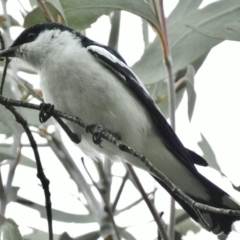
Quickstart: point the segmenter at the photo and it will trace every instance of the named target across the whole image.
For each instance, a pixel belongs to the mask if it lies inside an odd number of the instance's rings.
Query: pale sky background
[[[213,149],[217,158],[219,165],[228,178],[237,185],[240,185],[239,170],[240,149],[239,145],[240,127],[240,117],[239,110],[240,96],[239,92],[240,86],[240,74],[239,67],[240,45],[238,42],[227,41],[213,48],[203,65],[200,69],[195,78],[195,87],[197,94],[197,100],[191,124],[189,122],[187,112],[187,100],[186,93],[180,106],[176,112],[176,118],[177,134],[187,147],[201,153],[197,143],[200,139],[200,131],[206,137]],[[54,208],[63,209],[69,212],[76,213],[76,208],[79,213],[84,213],[84,209],[80,209],[78,202],[74,197],[78,196],[77,189],[64,170],[55,158],[50,151],[46,150],[42,157],[45,172],[51,182],[52,200]],[[123,12],[121,20],[119,51],[126,60],[130,66],[139,59],[143,52],[143,45],[140,18],[128,13]],[[131,217],[128,212],[116,218],[117,223],[121,226],[125,226],[139,223],[139,225],[128,230],[139,240],[153,239],[156,238],[156,228],[155,223],[146,224],[152,217],[143,203],[132,209]],[[45,219],[41,219],[38,212],[22,207],[15,203],[11,203],[7,209],[6,217],[11,218],[19,225],[22,233],[32,231],[25,226],[31,226],[46,231],[47,224]],[[35,176],[36,174],[35,170],[28,170],[28,175],[26,176],[24,167],[19,165],[13,184],[22,186],[19,192],[20,195],[28,195],[30,199],[39,203],[44,203],[43,192],[41,188],[36,186],[39,182]],[[109,18],[105,15],[92,25],[91,29],[87,29],[87,36],[102,43],[107,44],[108,40],[110,25]],[[97,228],[96,224],[83,225],[54,222],[54,232],[61,234],[63,229],[74,237]],[[240,194],[231,188],[229,181],[224,178],[214,170],[210,169],[199,169],[203,174],[234,197],[240,202]],[[156,196],[157,207],[159,211],[164,211],[163,219],[167,222],[169,217],[169,196],[164,190],[160,189]],[[214,240],[218,238],[202,229],[201,232],[196,235],[190,232],[182,239],[186,240],[195,239],[204,239]],[[145,173],[139,170],[138,171],[144,180],[143,184],[148,191],[152,191],[154,185],[152,179]],[[141,195],[129,185],[126,186],[125,193],[130,193],[128,201]],[[172,10],[178,1],[174,0],[165,0],[165,10],[167,14]],[[16,1],[8,0],[8,9],[16,18]],[[118,163],[114,168],[114,173],[120,175],[125,174]],[[13,40],[23,29],[16,27],[11,32]],[[228,240],[235,240],[240,238],[240,234],[234,233],[230,233]],[[32,153],[26,150],[22,150],[25,155],[32,157]],[[79,158],[79,150],[74,148],[74,155]],[[122,198],[119,203],[119,207],[127,204]],[[150,39],[152,41],[155,35],[151,30]],[[237,230],[240,231],[240,223],[235,224]],[[29,193],[29,189],[34,189],[34,192]],[[205,4],[214,1],[204,1]],[[120,181],[116,180],[116,187]],[[61,192],[64,185],[65,192]],[[47,161],[51,158],[51,162]]]

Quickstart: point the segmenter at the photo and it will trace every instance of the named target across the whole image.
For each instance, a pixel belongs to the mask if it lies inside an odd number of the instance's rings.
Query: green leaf
[[[240,22],[235,22],[227,24],[226,24],[222,26],[222,29],[220,29],[217,31],[212,30],[208,30],[201,28],[189,25],[187,26],[190,28],[208,37],[214,38],[222,40],[227,40],[240,41]]]
[[[21,187],[11,186],[10,192],[8,196],[7,195],[7,199],[8,203],[16,200],[17,198],[17,194],[20,188]]]
[[[206,138],[205,138],[203,134],[201,134],[202,141],[198,142],[198,145],[201,149],[203,153],[203,158],[206,159],[210,167],[214,168],[216,170],[222,174],[221,168],[217,162],[216,157],[213,150],[212,149]]]
[[[15,158],[11,153],[11,151],[10,146],[8,147],[1,147],[0,152],[0,162],[4,160],[14,160]],[[31,159],[27,157],[22,154],[20,158],[20,160],[19,164],[32,168],[36,168],[36,163]]]
[[[92,223],[96,221],[94,215],[87,215],[77,214],[67,213],[60,210],[52,209],[52,219],[58,221],[69,223],[73,223],[71,222],[78,223]],[[18,197],[16,201],[16,202],[25,206],[33,209],[39,211],[41,217],[43,218],[47,218],[46,215],[46,210],[45,206],[43,206],[37,203],[35,203],[24,198],[20,197]]]
[[[42,231],[34,228],[30,228],[34,231],[30,234],[24,235],[24,240],[42,240],[49,239],[49,233],[47,232]],[[53,236],[54,240],[60,239],[59,238],[59,236],[61,235],[54,234]]]
[[[0,229],[0,233],[4,234],[2,239],[11,240],[23,240],[23,239],[18,228],[17,224],[11,219],[5,219],[5,218],[1,216],[0,223],[1,221]]]
[[[120,233],[122,237],[126,240],[137,240],[133,235],[128,232],[124,230],[123,229]]]
[[[144,44],[145,48],[148,46],[149,42],[149,37],[148,24],[146,20],[142,18],[142,31]]]
[[[146,1],[140,0],[90,0],[92,1],[84,0],[80,1],[72,0],[60,0],[62,7],[69,25],[71,27],[78,30],[82,30],[88,27],[98,19],[101,15],[107,15],[111,12],[117,10],[124,10],[132,13],[138,15],[154,25],[158,26],[158,22],[149,5]],[[24,22],[24,26],[28,27],[34,24],[45,21],[45,20],[42,16],[41,10],[37,7],[27,15]],[[56,14],[56,10],[53,5],[46,1],[48,7],[55,20]]]
[[[189,65],[193,65],[192,63],[201,56],[209,52],[211,48],[223,41],[222,39],[211,38],[203,35],[185,26],[188,24],[206,29],[210,31],[219,31],[222,27],[224,25],[231,23],[237,19],[240,14],[240,1],[234,1],[230,0],[228,1],[219,1],[211,4],[202,9],[199,9],[192,11],[178,19],[178,21],[168,23],[168,33],[173,62],[173,73],[175,74],[180,70],[184,69]],[[142,57],[132,68],[135,73],[140,77],[144,84],[149,85],[160,81],[166,78],[166,71],[163,63],[163,59],[160,42],[158,38],[156,38],[145,51]]]
[[[65,16],[64,11],[61,4],[59,0],[48,0],[55,8],[55,10],[56,8],[59,14],[60,14],[62,19],[63,19],[65,24],[67,25],[67,20]],[[56,22],[59,22],[58,19],[54,19],[58,21]]]
[[[190,122],[192,117],[195,105],[196,99],[196,93],[194,87],[194,81],[195,71],[193,67],[194,66],[189,65],[187,68],[187,72],[185,76],[186,80],[186,84],[188,99],[188,115]]]
[[[46,22],[46,20],[42,11],[40,8],[41,7],[37,7],[32,10],[32,11],[27,14],[24,20],[24,22],[23,26],[26,28],[36,24]],[[46,5],[52,15],[54,19],[57,19],[58,15],[59,14],[57,10],[51,3],[47,2],[46,1]]]
[[[121,12],[119,11],[114,11],[112,16],[111,17],[111,29],[108,44],[109,47],[115,50],[119,49],[118,48],[119,32],[120,28],[120,24]]]
[[[75,240],[69,236],[68,233],[64,232],[61,236],[59,240]]]
[[[195,234],[199,232],[201,229],[198,224],[195,223],[183,209],[179,209],[181,210],[176,210],[176,227],[175,225],[176,232],[178,232],[181,236],[186,235],[188,231],[193,231]]]
[[[6,134],[9,136],[13,135],[14,134],[19,140],[21,137],[21,135],[23,131],[23,129],[20,125],[20,124],[16,122],[14,115],[7,109],[2,105],[0,105],[0,134]],[[7,76],[3,91],[3,96],[7,97],[8,98],[15,99],[15,97],[11,89],[10,83],[9,83],[10,78],[11,77]],[[18,112],[21,113],[21,109],[18,109]]]
[[[164,117],[167,118],[169,117],[168,106],[168,98],[167,93],[165,93],[160,97],[160,101],[157,100],[156,102],[160,109]],[[183,97],[183,96],[185,89],[183,86],[182,88],[176,89],[176,104],[175,109],[177,109]],[[161,92],[165,90],[166,92],[166,82],[162,81],[158,84],[158,85],[162,87],[161,90]]]
[[[29,0],[29,2],[32,8],[36,6],[37,6],[37,0]]]
[[[95,240],[99,238],[100,236],[101,238],[99,231],[93,231],[95,232],[88,233],[76,238],[71,238],[67,233],[63,233],[59,240]]]
[[[33,110],[34,109],[23,108],[22,111],[22,116],[27,120],[28,124],[34,126],[38,126],[43,125],[41,126],[47,127],[54,124],[53,122],[53,118],[51,118],[47,121],[43,123],[40,123],[39,120],[39,111]]]
[[[175,22],[179,21],[183,16],[188,14],[192,12],[193,11],[197,10],[200,5],[202,2],[202,0],[193,0],[195,1],[189,0],[180,0],[175,8],[171,13],[168,18],[168,24],[173,24]]]

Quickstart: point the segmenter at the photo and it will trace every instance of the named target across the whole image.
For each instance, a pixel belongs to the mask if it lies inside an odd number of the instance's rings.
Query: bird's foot
[[[119,133],[114,133],[110,130],[106,128],[105,129],[102,125],[96,124],[91,124],[86,127],[86,132],[89,133],[89,132],[92,133],[93,137],[93,142],[101,147],[102,137],[103,133],[108,133],[110,134],[118,140],[121,140],[121,137]]]
[[[91,124],[86,127],[86,131],[87,133],[91,132],[93,136],[92,138],[94,143],[100,146],[101,147],[102,147],[101,145],[102,139],[102,135],[105,131],[103,126],[101,125]]]
[[[46,122],[52,115],[54,109],[54,105],[51,104],[41,103],[40,106],[39,121],[42,123]]]

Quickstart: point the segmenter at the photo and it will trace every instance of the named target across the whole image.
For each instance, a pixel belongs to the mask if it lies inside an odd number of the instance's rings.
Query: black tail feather
[[[208,202],[202,199],[199,199],[193,196],[187,195],[197,202],[211,206],[219,208],[232,209],[236,210],[240,210],[240,206],[232,200],[230,198],[228,194],[219,188],[207,179],[198,173],[198,177],[201,182],[206,186],[206,190],[210,193],[212,199]],[[224,215],[215,213],[202,210],[200,212],[206,221],[209,225],[211,229],[209,230],[216,234],[220,234],[222,232],[226,234],[230,233],[233,222],[240,220],[240,216],[236,216]],[[167,185],[154,176],[153,176],[158,183],[165,188],[165,189],[182,207],[194,220],[202,225],[199,217],[190,205],[188,204],[177,195],[172,192],[167,186]],[[228,199],[232,206],[231,207],[221,201],[224,197]]]

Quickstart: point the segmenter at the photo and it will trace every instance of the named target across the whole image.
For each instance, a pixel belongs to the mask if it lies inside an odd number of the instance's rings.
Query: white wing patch
[[[142,82],[128,66],[123,62],[111,53],[105,49],[101,47],[95,45],[91,45],[85,48],[87,49],[105,57],[109,59],[112,63],[116,63],[120,65],[120,66],[125,68],[129,71],[130,71],[133,76],[134,76],[135,80],[145,91],[148,95],[150,95],[149,94],[146,88]],[[117,69],[112,69],[115,71],[117,71]],[[121,73],[118,74],[122,75]]]

